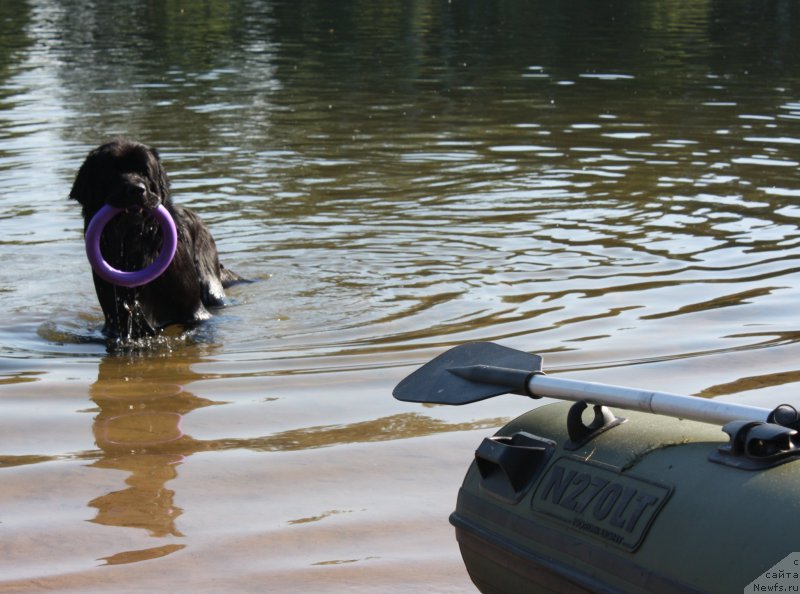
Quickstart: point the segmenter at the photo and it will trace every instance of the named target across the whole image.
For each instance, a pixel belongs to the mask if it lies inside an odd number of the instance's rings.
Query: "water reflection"
[[[146,561],[163,557],[183,549],[187,545],[179,544],[172,544],[140,550],[127,551],[99,559],[104,561],[106,565],[121,565]]]
[[[153,537],[183,536],[174,523],[183,511],[174,502],[174,492],[165,485],[177,476],[177,467],[188,455],[208,449],[207,444],[195,440],[183,432],[182,423],[184,416],[197,409],[219,403],[198,397],[185,390],[185,385],[199,378],[191,369],[191,364],[198,361],[188,358],[110,356],[101,359],[97,381],[91,386],[89,395],[98,408],[92,427],[95,441],[101,452],[100,458],[90,465],[94,468],[119,470],[127,474],[125,489],[107,493],[90,501],[89,505],[98,510],[93,522],[106,525],[145,529]]]
[[[437,433],[496,427],[503,420],[497,418],[451,424],[419,413],[407,413],[340,425],[304,427],[261,436],[199,440],[184,432],[184,421],[194,410],[225,403],[195,396],[187,388],[191,383],[205,378],[191,369],[202,360],[183,351],[179,356],[106,356],[100,363],[97,380],[90,387],[90,396],[96,406],[92,429],[99,451],[81,453],[82,458],[96,458],[90,468],[122,471],[125,475],[125,488],[106,493],[91,500],[88,505],[97,510],[92,522],[103,525],[142,529],[155,538],[185,537],[176,524],[184,510],[175,503],[176,493],[167,484],[177,477],[180,465],[191,455],[200,452],[240,449],[263,452],[294,451],[348,444],[391,440]],[[104,559],[110,565],[164,556],[183,547],[170,545],[116,554]]]

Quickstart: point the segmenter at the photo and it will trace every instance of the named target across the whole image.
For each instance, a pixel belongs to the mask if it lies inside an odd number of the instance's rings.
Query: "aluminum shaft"
[[[766,421],[771,411],[763,408],[671,393],[646,390],[590,382],[562,379],[546,375],[533,375],[528,383],[528,390],[536,396],[549,397],[572,401],[585,401],[589,403],[616,407],[722,425],[732,421],[743,420]]]

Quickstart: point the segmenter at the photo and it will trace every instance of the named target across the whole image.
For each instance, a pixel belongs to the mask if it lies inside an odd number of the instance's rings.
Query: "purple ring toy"
[[[152,281],[162,274],[168,267],[174,257],[177,247],[177,231],[175,223],[171,215],[163,205],[159,205],[156,209],[149,211],[159,223],[162,237],[162,248],[155,260],[148,266],[140,270],[127,272],[116,269],[109,265],[103,257],[100,247],[100,238],[105,227],[122,209],[105,204],[91,220],[85,232],[85,241],[87,257],[95,273],[103,279],[115,285],[126,287],[137,287]]]

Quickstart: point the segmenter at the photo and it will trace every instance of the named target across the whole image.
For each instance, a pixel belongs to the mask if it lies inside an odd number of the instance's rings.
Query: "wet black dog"
[[[220,264],[214,239],[205,224],[191,210],[172,204],[168,178],[156,149],[126,139],[118,139],[92,150],[79,170],[69,196],[81,204],[85,230],[93,216],[107,203],[125,210],[110,221],[101,236],[101,251],[106,261],[115,268],[122,270],[138,270],[150,264],[161,250],[161,238],[158,223],[146,211],[163,204],[173,217],[178,231],[178,247],[173,261],[163,274],[148,284],[133,288],[126,288],[110,284],[93,273],[96,292],[105,317],[104,333],[111,338],[127,342],[154,335],[169,324],[191,324],[210,318],[208,308],[222,305],[225,297],[224,288],[243,279]]]

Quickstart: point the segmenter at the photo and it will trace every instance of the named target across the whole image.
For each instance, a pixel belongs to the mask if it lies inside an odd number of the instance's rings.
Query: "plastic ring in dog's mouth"
[[[142,269],[134,271],[122,271],[114,268],[105,261],[100,248],[100,240],[104,228],[113,218],[124,210],[105,204],[90,221],[85,233],[85,241],[87,257],[95,273],[104,280],[115,285],[126,287],[137,287],[148,283],[156,279],[168,268],[174,257],[177,247],[177,230],[173,218],[164,206],[160,205],[155,209],[147,211],[154,216],[160,226],[162,239],[162,246],[160,252],[151,264]]]

